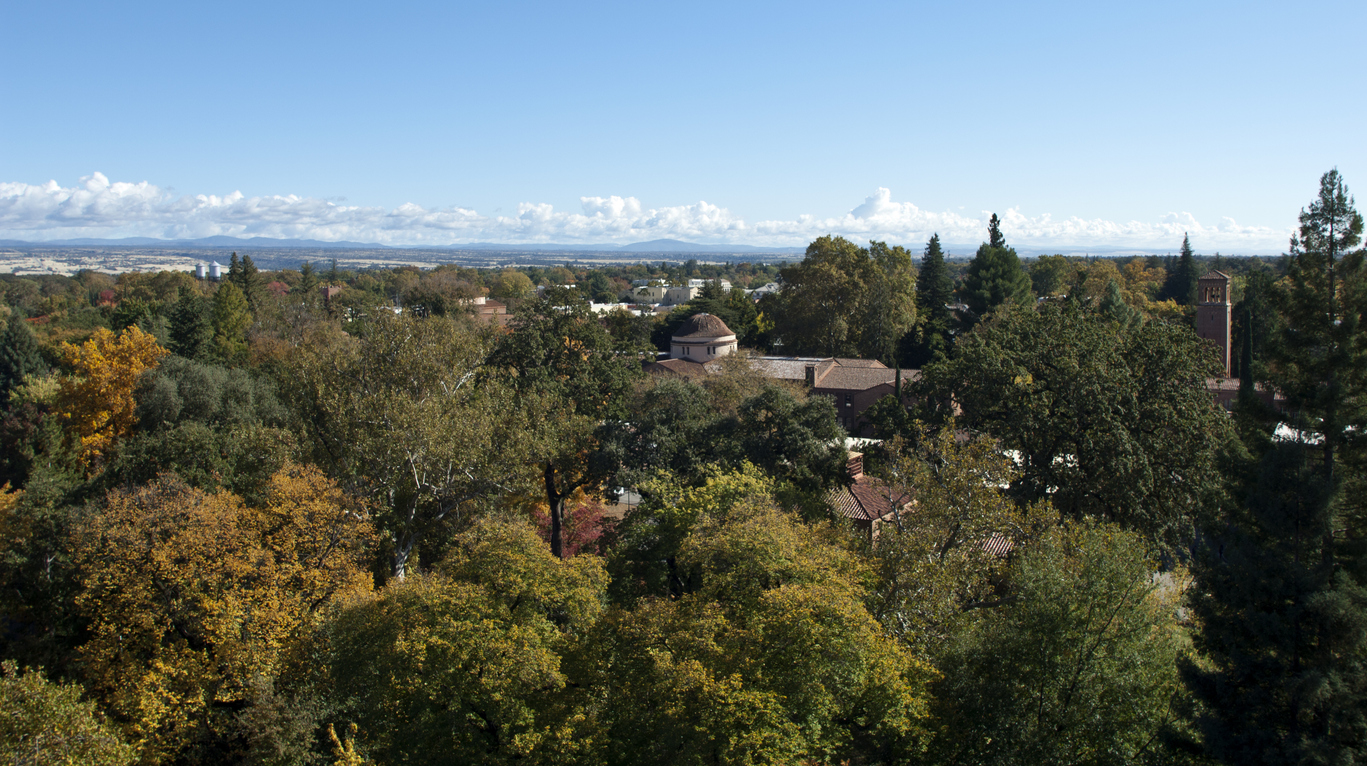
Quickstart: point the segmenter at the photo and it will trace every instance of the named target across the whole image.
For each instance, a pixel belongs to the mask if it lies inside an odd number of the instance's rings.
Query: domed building
[[[707,313],[699,313],[690,317],[679,327],[671,338],[670,355],[672,359],[704,363],[736,352],[738,347],[737,335],[718,317]]]

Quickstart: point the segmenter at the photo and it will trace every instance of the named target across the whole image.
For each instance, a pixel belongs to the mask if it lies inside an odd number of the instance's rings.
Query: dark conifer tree
[[[240,275],[237,284],[247,301],[248,306],[253,313],[258,312],[265,289],[265,283],[250,255],[246,255],[242,258]]]
[[[227,275],[227,281],[240,285],[242,270],[242,263],[235,251],[231,255],[229,267]]]
[[[915,345],[904,358],[911,367],[918,367],[947,355],[952,344],[953,312],[948,306],[953,300],[953,280],[946,266],[938,232],[927,242],[920,265],[920,270],[917,281],[917,312],[924,322],[919,343]]]
[[[1030,303],[1032,296],[1032,288],[1030,279],[1013,248],[1008,247],[1001,232],[998,217],[994,214],[989,223],[989,241],[981,245],[969,267],[961,292],[963,299],[970,311],[969,324],[975,323],[986,314],[996,310],[1004,304],[1024,306]]]
[[[1187,669],[1191,684],[1204,704],[1203,727],[1209,754],[1227,763],[1349,763],[1367,756],[1367,560],[1363,544],[1363,433],[1367,431],[1367,381],[1359,374],[1367,365],[1362,319],[1367,307],[1367,277],[1359,244],[1364,223],[1336,170],[1322,177],[1319,197],[1300,216],[1300,235],[1292,240],[1285,285],[1274,293],[1281,320],[1265,353],[1271,386],[1285,395],[1292,436],[1272,439],[1276,418],[1257,429],[1244,429],[1252,453],[1259,457],[1247,480],[1245,505],[1215,537],[1221,543],[1196,566],[1197,646],[1210,664]]]
[[[989,223],[989,237],[988,246],[994,248],[1006,248],[1006,241],[1000,229],[1000,222],[998,216],[994,213],[991,217]]]
[[[47,366],[41,355],[38,342],[22,317],[11,316],[0,336],[0,410],[6,409],[10,392],[22,383],[25,376],[46,372]]]
[[[1176,263],[1170,263],[1168,272],[1162,291],[1162,298],[1175,300],[1179,305],[1194,305],[1196,301],[1197,282],[1200,277],[1188,236],[1184,233],[1184,238],[1179,256]]]
[[[185,358],[202,361],[208,358],[214,334],[210,302],[191,290],[182,290],[178,299],[170,314],[170,345],[173,352]]]

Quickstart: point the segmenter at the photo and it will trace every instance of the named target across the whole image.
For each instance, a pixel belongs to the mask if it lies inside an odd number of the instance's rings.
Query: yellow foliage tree
[[[63,361],[71,370],[71,375],[61,380],[57,410],[66,422],[69,432],[78,440],[81,460],[89,467],[106,459],[117,442],[131,432],[136,422],[133,391],[142,372],[155,367],[167,352],[153,336],[132,325],[117,335],[102,327],[83,345],[62,344]]]
[[[89,617],[91,638],[81,649],[87,685],[123,727],[147,764],[170,760],[190,742],[228,735],[234,712],[251,702],[254,682],[277,677],[284,648],[312,623],[319,607],[338,594],[369,590],[372,579],[362,566],[363,549],[373,535],[368,520],[349,503],[337,486],[314,467],[290,465],[272,477],[264,504],[252,509],[231,493],[205,494],[168,475],[145,487],[111,492],[104,513],[93,515],[74,535],[76,556],[84,576],[77,606]]]

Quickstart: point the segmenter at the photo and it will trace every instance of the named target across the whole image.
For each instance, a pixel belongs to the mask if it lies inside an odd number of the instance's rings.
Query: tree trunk
[[[552,553],[558,558],[565,558],[563,544],[563,527],[565,496],[557,490],[554,463],[547,460],[544,467],[544,481],[549,513],[551,521],[550,542]]]
[[[416,542],[416,535],[410,532],[399,535],[395,542],[395,550],[391,576],[401,583],[405,578],[406,566]]]

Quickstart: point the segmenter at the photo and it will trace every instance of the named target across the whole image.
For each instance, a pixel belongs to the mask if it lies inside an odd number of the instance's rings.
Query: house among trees
[[[863,473],[863,453],[851,451],[847,465],[851,480],[851,484],[832,489],[827,495],[826,502],[836,514],[851,521],[853,525],[872,540],[877,539],[881,525],[894,522],[895,515],[906,510],[912,504],[912,497],[906,492],[893,488],[880,479]]]
[[[511,318],[506,304],[483,296],[473,298],[472,307],[475,318],[484,322],[502,327],[507,325]]]
[[[865,435],[872,429],[862,418],[863,413],[877,401],[895,390],[897,371],[876,360],[855,358],[759,356],[749,358],[751,367],[766,378],[789,381],[807,386],[811,394],[829,397],[835,407],[839,424],[854,435]],[[645,364],[646,371],[655,374],[670,374],[693,377],[719,372],[717,364],[723,357],[738,353],[737,336],[718,316],[701,312],[687,319],[671,338],[669,358]],[[909,370],[902,373],[903,382],[919,378],[919,370]]]

